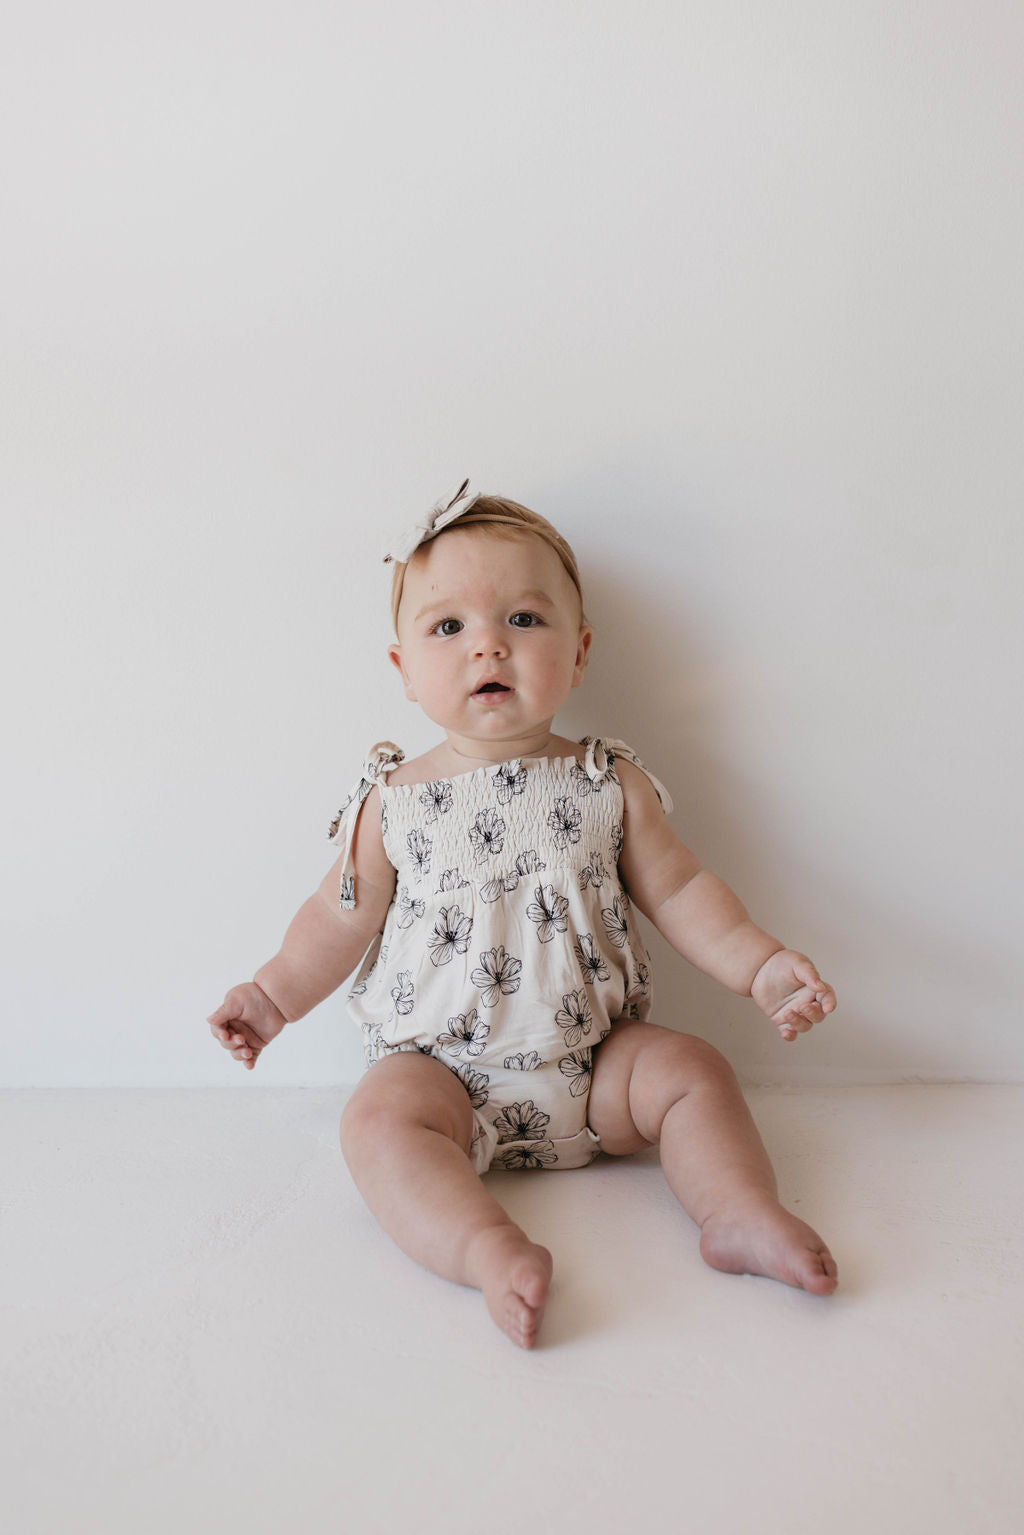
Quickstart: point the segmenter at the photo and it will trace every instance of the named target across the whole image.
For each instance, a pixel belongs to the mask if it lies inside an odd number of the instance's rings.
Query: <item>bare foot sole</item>
[[[493,1321],[519,1346],[528,1349],[533,1346],[542,1318],[553,1269],[552,1256],[546,1248],[532,1243],[519,1228],[510,1225],[486,1229],[475,1237],[467,1257],[474,1284],[481,1289]]]
[[[708,1218],[703,1225],[700,1247],[702,1257],[712,1267],[727,1272],[763,1275],[819,1295],[831,1295],[838,1283],[837,1265],[823,1240],[807,1225],[789,1212],[776,1201],[766,1196],[763,1200]]]

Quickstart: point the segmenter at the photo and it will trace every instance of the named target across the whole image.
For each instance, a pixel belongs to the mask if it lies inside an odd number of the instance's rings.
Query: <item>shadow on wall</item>
[[[697,629],[687,618],[685,595],[671,612],[658,605],[638,581],[591,565],[586,569],[587,612],[596,633],[585,684],[570,699],[561,716],[564,730],[575,736],[593,730],[626,740],[666,785],[691,837],[698,839],[703,831],[713,832],[721,855],[723,844],[739,865],[748,862],[754,812],[738,816],[729,782],[729,768],[718,744],[735,733],[729,729],[730,707],[720,675],[711,675],[706,662],[698,660],[702,650]]]
[[[878,887],[872,873],[880,856],[877,826],[865,824],[866,809],[838,798],[821,819],[808,846],[805,809],[771,766],[759,793],[757,763],[743,764],[743,728],[736,721],[737,701],[729,697],[729,662],[690,617],[685,591],[671,609],[652,601],[638,579],[590,563],[587,569],[587,611],[595,629],[593,660],[584,685],[563,712],[563,727],[570,736],[597,730],[627,740],[669,788],[675,802],[674,825],[681,838],[735,889],[756,922],[812,953],[841,996],[837,1018],[794,1047],[779,1047],[773,1027],[745,999],[732,994],[679,959],[657,933],[649,939],[655,963],[657,1021],[701,1035],[722,1048],[747,1079],[771,1085],[816,1069],[837,1080],[888,1082],[987,1080],[1000,1076],[997,1043],[990,1062],[981,1033],[966,1077],[959,1040],[973,1019],[1006,1014],[1016,985],[1002,954],[978,952],[967,934],[948,931],[900,896],[915,880],[904,873]],[[850,866],[851,848],[863,856]]]
[[[571,737],[596,732],[626,740],[668,788],[675,805],[673,820],[678,834],[705,861],[736,886],[743,899],[743,874],[767,855],[757,836],[757,807],[746,800],[746,811],[738,814],[734,779],[720,745],[729,735],[729,702],[720,676],[710,676],[697,657],[708,652],[688,616],[685,593],[671,610],[656,602],[636,577],[603,569],[592,560],[585,565],[587,614],[595,629],[595,641],[585,683],[562,711],[561,726]],[[713,1037],[744,1020],[750,1004],[688,967],[660,937],[647,931],[654,958],[660,1022]]]

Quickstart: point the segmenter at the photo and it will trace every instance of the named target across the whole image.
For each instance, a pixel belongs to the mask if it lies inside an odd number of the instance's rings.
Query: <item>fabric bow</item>
[[[459,516],[468,510],[479,497],[481,493],[472,489],[468,478],[463,481],[453,497],[439,499],[427,513],[401,536],[393,540],[393,547],[383,556],[384,562],[406,563],[420,545],[434,537]]]

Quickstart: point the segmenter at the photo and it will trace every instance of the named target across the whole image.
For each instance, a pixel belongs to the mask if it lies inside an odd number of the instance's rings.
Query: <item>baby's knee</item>
[[[702,1038],[685,1034],[679,1036],[681,1044],[681,1053],[688,1069],[699,1079],[711,1081],[722,1080],[735,1081],[733,1069],[725,1056],[718,1049]]]
[[[342,1112],[339,1128],[340,1143],[346,1158],[364,1142],[378,1132],[384,1118],[382,1107],[376,1100],[375,1095],[363,1094],[361,1083],[346,1103]]]
[[[678,1033],[659,1040],[658,1071],[664,1088],[668,1089],[668,1095],[674,1100],[697,1090],[719,1089],[730,1093],[739,1089],[733,1069],[723,1054],[705,1040],[696,1036]]]
[[[350,1152],[399,1137],[409,1130],[433,1130],[468,1148],[472,1137],[472,1111],[467,1094],[458,1079],[439,1063],[426,1057],[404,1053],[382,1059],[370,1069],[345,1105],[339,1127],[342,1150],[348,1159]]]

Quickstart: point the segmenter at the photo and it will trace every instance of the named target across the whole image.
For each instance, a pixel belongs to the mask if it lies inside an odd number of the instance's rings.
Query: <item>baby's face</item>
[[[458,743],[485,743],[487,750],[507,741],[511,746],[545,732],[570,691],[581,682],[592,632],[582,621],[578,593],[554,550],[537,536],[526,535],[507,538],[454,528],[419,549],[407,569],[398,621],[399,644],[389,648],[390,657],[401,672],[407,696]]]

